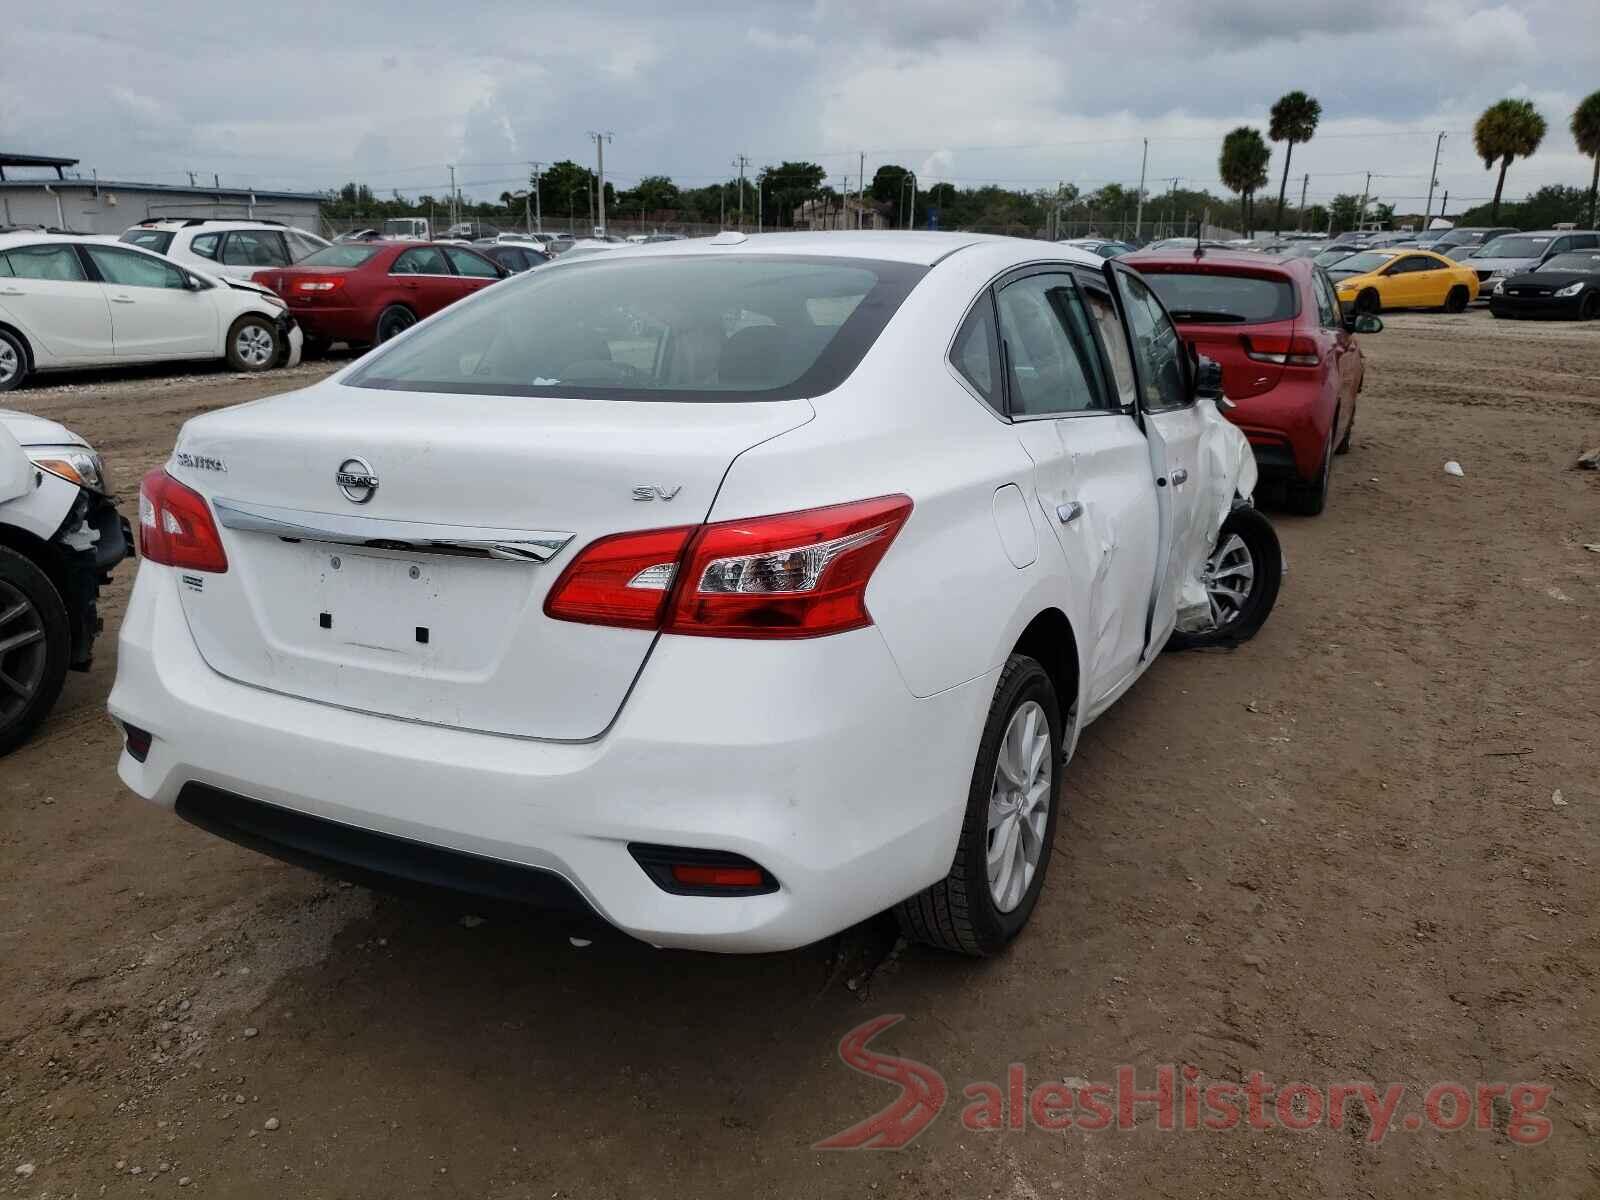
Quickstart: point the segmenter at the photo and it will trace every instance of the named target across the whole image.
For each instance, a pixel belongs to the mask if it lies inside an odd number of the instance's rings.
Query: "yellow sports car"
[[[1374,313],[1391,308],[1442,308],[1449,312],[1461,312],[1478,296],[1479,286],[1476,272],[1436,253],[1413,249],[1360,251],[1326,268],[1342,304],[1352,305],[1357,313]]]

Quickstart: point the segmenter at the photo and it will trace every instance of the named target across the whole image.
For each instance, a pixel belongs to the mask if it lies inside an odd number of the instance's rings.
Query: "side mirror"
[[[1383,331],[1385,325],[1379,316],[1368,314],[1362,314],[1354,317],[1351,327],[1352,332],[1360,334],[1375,334]]]
[[[1224,397],[1222,368],[1220,363],[1201,354],[1196,360],[1193,373],[1195,400],[1200,401],[1209,400],[1217,404],[1219,408],[1230,408],[1234,406]]]
[[[191,274],[185,273],[184,280],[184,286],[187,290],[195,292],[205,290],[209,286],[197,276]]]

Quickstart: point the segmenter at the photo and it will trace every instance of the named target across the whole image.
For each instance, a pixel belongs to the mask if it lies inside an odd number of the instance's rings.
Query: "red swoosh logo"
[[[902,1090],[899,1097],[874,1115],[813,1145],[813,1149],[900,1149],[916,1138],[937,1117],[947,1097],[947,1087],[941,1075],[933,1068],[916,1060],[878,1053],[868,1049],[868,1043],[880,1033],[905,1019],[903,1013],[878,1016],[849,1031],[839,1042],[840,1059],[853,1070],[898,1086]]]

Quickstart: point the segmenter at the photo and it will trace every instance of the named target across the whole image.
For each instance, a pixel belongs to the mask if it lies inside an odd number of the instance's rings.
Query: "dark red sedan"
[[[252,280],[280,294],[304,331],[308,354],[338,340],[360,346],[383,342],[443,308],[505,277],[511,272],[476,251],[457,245],[410,242],[374,242],[354,244],[334,244],[309,256],[291,267],[256,271]]]
[[[1224,395],[1234,405],[1226,415],[1248,435],[1263,481],[1283,483],[1289,508],[1311,516],[1322,512],[1326,504],[1333,456],[1349,449],[1365,364],[1354,333],[1381,331],[1381,320],[1345,314],[1325,273],[1308,259],[1280,259],[1258,254],[1207,250],[1202,254],[1165,250],[1125,256],[1121,261],[1139,270],[1163,301],[1183,337],[1222,366]]]

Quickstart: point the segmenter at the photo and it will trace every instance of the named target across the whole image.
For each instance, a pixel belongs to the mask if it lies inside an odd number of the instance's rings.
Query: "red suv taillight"
[[[1319,358],[1316,343],[1308,337],[1265,334],[1241,335],[1246,355],[1253,360],[1283,365],[1318,366]]]
[[[228,570],[228,563],[218,530],[206,501],[201,495],[178,481],[160,467],[147,474],[141,482],[139,496],[140,550],[143,557],[153,562],[197,571],[224,573]]]
[[[913,509],[909,497],[891,496],[805,511],[691,527],[643,531],[598,539],[579,554],[553,586],[544,606],[546,614],[555,619],[649,629],[684,635],[759,638],[806,638],[838,633],[872,624],[863,598],[872,574]]]

